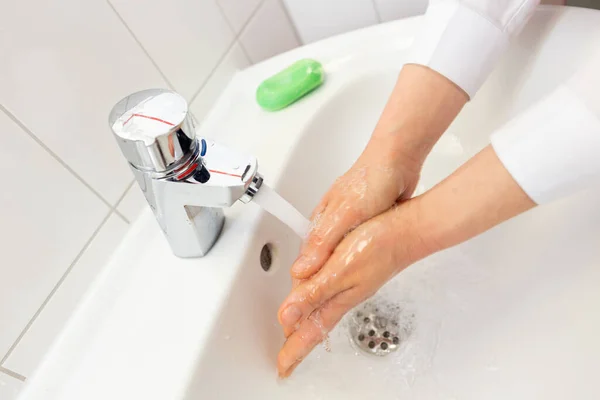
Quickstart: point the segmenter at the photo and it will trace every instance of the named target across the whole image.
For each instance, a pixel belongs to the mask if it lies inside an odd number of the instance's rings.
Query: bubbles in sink
[[[328,333],[325,337],[325,338],[322,343],[322,345],[325,351],[329,353],[333,352],[332,351],[331,345],[331,341]]]
[[[446,399],[449,391],[441,385],[436,370],[441,342],[451,343],[459,333],[465,332],[460,325],[468,321],[474,299],[482,297],[482,293],[490,287],[480,283],[486,278],[485,271],[472,264],[458,252],[449,252],[424,260],[409,268],[386,285],[369,302],[380,307],[378,312],[390,319],[397,318],[399,325],[410,333],[397,350],[383,357],[373,357],[356,348],[347,337],[353,315],[349,313],[329,335],[330,341],[329,353],[325,348],[319,347],[297,368],[292,377],[281,383],[295,393],[306,398],[340,398],[357,399],[373,397],[388,398],[412,398],[417,394],[429,393],[442,394]]]
[[[329,336],[329,332],[324,326],[321,319],[320,310],[317,310],[311,314],[309,318],[313,323],[320,331],[323,339],[322,344],[326,352],[331,352],[331,345]]]

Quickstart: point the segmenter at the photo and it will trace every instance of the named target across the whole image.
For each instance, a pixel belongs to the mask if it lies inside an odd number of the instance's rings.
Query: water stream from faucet
[[[254,198],[254,202],[288,226],[299,236],[304,238],[308,231],[309,227],[309,220],[302,215],[299,211],[282,197],[274,190],[264,183]]]

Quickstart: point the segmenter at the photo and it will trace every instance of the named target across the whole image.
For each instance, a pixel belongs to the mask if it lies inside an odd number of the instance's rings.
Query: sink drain
[[[369,302],[353,312],[349,322],[349,332],[350,338],[356,347],[369,354],[379,356],[385,356],[397,350],[408,337],[412,329],[412,323],[413,315],[407,316],[399,306],[384,304],[377,304]]]

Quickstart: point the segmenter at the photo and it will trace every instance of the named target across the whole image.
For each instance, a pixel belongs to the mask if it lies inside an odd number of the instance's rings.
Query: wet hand
[[[301,280],[309,278],[321,269],[336,247],[348,233],[367,220],[389,209],[399,199],[408,199],[414,191],[418,181],[421,164],[404,156],[390,152],[385,143],[372,140],[354,166],[335,182],[315,209],[311,217],[311,226],[299,256],[291,268],[292,279]]]
[[[412,199],[373,218],[359,227],[342,240],[322,269],[309,279],[302,282],[296,282],[296,286],[279,309],[279,319],[289,336],[278,357],[279,376],[288,377],[295,368],[341,319],[345,313],[371,296],[392,277],[409,265],[437,251],[454,246],[534,207],[534,203],[512,177],[495,153],[492,147],[488,146],[442,182],[422,196]]]
[[[371,296],[382,286],[404,268],[428,254],[411,221],[416,217],[412,206],[410,202],[392,209],[368,221],[349,234],[339,245],[320,271],[308,280],[301,282],[296,282],[296,286],[280,307],[279,314],[280,322],[286,314],[286,323],[282,323],[289,336],[278,357],[278,372],[281,377],[288,377],[295,368],[312,350],[315,346],[323,341],[328,334],[348,311]]]
[[[314,211],[311,217],[311,226],[299,255],[291,269],[293,289],[319,271],[345,236],[360,224],[392,207],[398,199],[407,199],[412,195],[418,182],[421,163],[401,154],[391,152],[384,141],[372,140],[358,160],[348,172],[336,180]],[[293,332],[294,324],[286,322],[295,320],[295,316],[285,313],[279,316],[286,338]]]
[[[312,226],[300,255],[292,267],[293,294],[308,288],[317,291],[319,279],[328,285],[327,275],[321,269],[331,265],[341,269],[340,250],[335,250],[337,246],[349,246],[349,240],[382,219],[376,216],[389,210],[397,200],[406,200],[411,196],[416,187],[423,162],[439,137],[448,127],[468,99],[464,92],[445,77],[430,69],[419,65],[409,64],[403,67],[395,87],[366,149],[351,169],[337,180],[314,211],[311,218]],[[349,307],[337,303],[357,304],[357,299],[369,297],[364,293],[374,290],[386,280],[369,281],[341,296],[324,313],[340,317]],[[286,347],[294,349],[292,335],[297,325],[306,315],[294,309],[285,307],[287,301],[279,312],[279,319],[285,334],[292,342]],[[359,265],[355,269],[370,279],[371,273]],[[357,233],[351,231],[366,221],[370,222],[359,228]],[[329,319],[328,326],[335,326],[335,319]],[[391,249],[382,246],[380,249],[389,253]],[[384,245],[370,243],[368,248]],[[332,282],[338,282],[339,278],[334,275]],[[331,288],[331,297],[335,294],[335,288]],[[358,259],[366,259],[362,252]],[[335,314],[330,308],[337,308]],[[386,263],[376,259],[381,265]],[[401,262],[397,268],[403,268]],[[394,225],[389,221],[385,224]]]
[[[311,219],[313,226],[297,260],[292,267],[292,278],[303,280],[317,273],[346,234],[362,223],[387,210],[399,199],[404,200],[410,198],[417,184],[422,165],[430,150],[468,100],[469,96],[445,77],[426,67],[410,64],[403,67],[397,82],[367,147],[352,168],[335,182],[314,211]]]

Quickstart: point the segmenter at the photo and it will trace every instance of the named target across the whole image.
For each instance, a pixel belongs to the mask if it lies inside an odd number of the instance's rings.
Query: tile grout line
[[[250,56],[242,41],[240,39],[242,35],[246,30],[248,26],[261,9],[265,4],[267,0],[261,0],[241,28],[239,32],[236,36],[236,41],[239,45],[242,51],[248,60],[248,61],[252,65],[256,63]]]
[[[0,373],[3,373],[11,377],[20,381],[25,382],[27,378],[24,376],[11,370],[4,367],[0,366]]]
[[[239,46],[242,52],[246,58],[250,66],[254,64],[248,52],[242,42],[238,40],[235,41],[239,44]]]
[[[254,10],[252,12],[246,21],[240,29],[239,33],[235,36],[237,41],[242,35],[250,23],[262,7],[263,7],[267,0],[261,0]]]
[[[239,41],[239,39],[251,21],[266,2],[268,0],[260,0],[259,2],[249,16],[240,29],[237,34],[233,26],[230,22],[225,12],[219,2],[215,0],[217,5],[219,8],[222,15],[229,25],[231,30],[234,35],[235,39]]]
[[[129,224],[132,222],[122,214],[117,208],[121,203],[126,196],[130,189],[132,188],[136,181],[134,178],[128,185],[121,196],[117,201],[114,206],[112,210],[113,211],[127,223]]]
[[[62,166],[95,195],[107,206],[112,209],[113,206],[98,192],[78,174],[64,161],[46,145],[23,123],[11,112],[0,103],[0,111],[4,112],[8,118],[12,120],[16,124],[32,139]]]
[[[193,94],[188,102],[191,107],[191,105],[206,86],[209,80],[213,77],[217,70],[221,65],[231,50],[238,40],[238,35],[232,25],[222,8],[218,1],[214,0],[215,4],[219,10],[219,12],[225,21],[230,30],[233,35],[233,39],[224,52],[219,58],[205,79],[201,82],[200,86]]]
[[[283,0],[279,0],[281,5],[292,28],[294,34],[300,46],[304,44],[302,39],[301,38],[296,26],[291,17],[290,11],[288,9],[284,1]]]
[[[130,225],[132,221],[131,221],[126,217],[119,211],[116,209],[112,209],[113,213],[122,219],[126,224]]]
[[[249,63],[251,63],[250,57],[245,49],[239,40],[239,38],[246,25],[246,24],[243,25],[239,33],[237,33],[220,3],[218,0],[215,0],[215,3],[219,9],[221,14],[227,23],[231,30],[234,35],[233,45],[231,47],[226,53],[227,54],[230,52],[232,47],[237,43],[238,43]],[[266,0],[261,0],[256,7],[257,10],[262,4]],[[203,83],[201,88],[199,90],[200,93],[209,81]],[[224,59],[217,64],[217,68],[221,65]],[[212,72],[208,79],[214,75],[214,72]],[[193,97],[194,100],[197,96],[197,93]],[[249,21],[252,17],[252,14],[248,19]]]
[[[237,39],[234,39],[224,52],[210,72],[201,84],[199,89],[196,91],[194,93],[188,102],[191,105],[195,101],[197,97],[206,86],[209,80],[213,77],[217,70],[221,65],[231,50],[237,42]]]
[[[222,15],[230,29],[233,34],[236,39],[237,37],[237,35],[232,23],[231,22],[227,16],[220,3],[218,0],[214,0],[215,5],[216,5],[219,10],[220,14]]]
[[[199,88],[193,95],[189,101],[189,104],[191,104],[195,101],[198,96],[206,86],[208,82],[214,75],[216,71],[221,65],[236,43],[240,45],[240,47],[250,63],[253,63],[246,50],[243,45],[239,39],[242,34],[245,30],[250,22],[262,7],[267,0],[262,0],[253,11],[238,33],[236,33],[226,16],[221,7],[217,1],[217,6],[219,7],[220,11],[228,25],[234,34],[234,38],[224,53],[217,62],[214,67],[205,79],[201,84]]]
[[[113,207],[106,199],[89,184],[56,154],[47,146],[26,126],[11,112],[0,103],[0,111],[4,112],[4,114],[16,124],[52,157],[96,196],[112,211],[113,211],[129,225],[130,221],[116,209],[127,193],[127,192],[133,185],[135,179],[128,185],[123,193]]]
[[[175,90],[173,85],[167,77],[163,72],[150,54],[123,18],[111,2],[110,0],[106,0],[106,2],[123,25],[132,37],[136,43],[147,57],[167,84],[170,89]]]
[[[107,221],[114,212],[110,210],[93,233],[64,273],[38,309],[6,353],[0,361],[0,365],[3,365],[14,351],[25,335],[29,330],[37,318],[42,312],[53,296],[61,286],[74,267],[89,247]]]
[[[126,29],[148,59],[171,90],[175,90],[174,86],[159,66],[157,62],[153,58],[148,51],[143,45],[139,39],[135,34],[115,7],[110,0],[106,0],[107,5],[108,5],[116,16]],[[125,222],[131,225],[131,221],[122,214],[117,208],[124,198],[135,182],[135,178],[125,190],[122,195],[117,201],[114,206],[109,205],[112,211]]]
[[[381,24],[383,21],[381,15],[381,13],[378,6],[376,2],[376,0],[371,0],[376,14],[378,20],[378,24]]]

